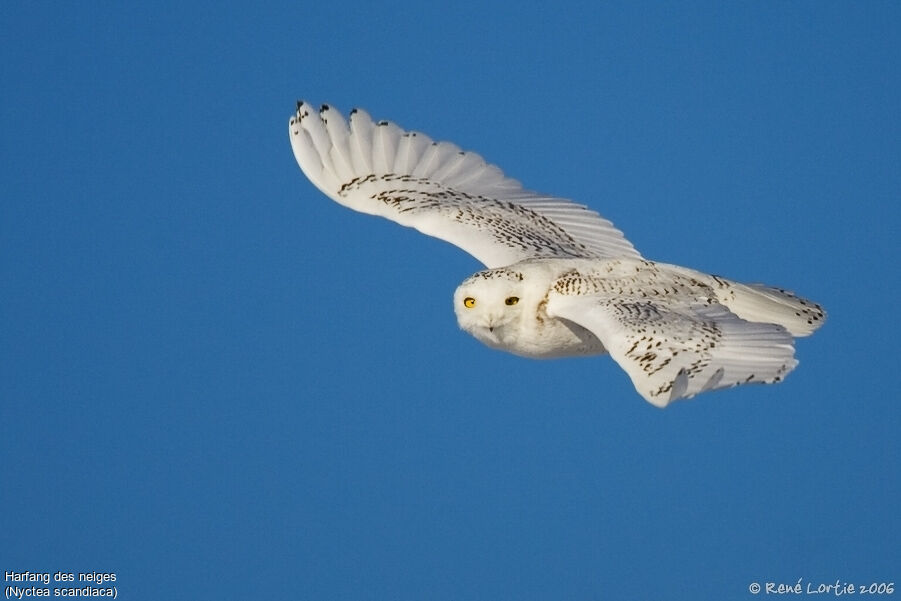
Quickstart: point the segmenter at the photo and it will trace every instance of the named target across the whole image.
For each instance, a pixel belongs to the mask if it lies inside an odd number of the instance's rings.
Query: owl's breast
[[[522,320],[510,322],[495,328],[480,327],[467,330],[475,337],[489,347],[509,352],[523,357],[541,359],[597,355],[606,353],[604,346],[592,332],[571,321],[540,315],[525,316]]]

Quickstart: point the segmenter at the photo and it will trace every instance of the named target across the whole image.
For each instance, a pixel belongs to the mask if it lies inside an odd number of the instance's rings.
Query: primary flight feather
[[[810,335],[826,319],[822,307],[784,290],[758,285],[746,285],[686,268],[644,260],[618,229],[594,211],[571,201],[529,191],[478,155],[385,121],[374,122],[364,110],[351,110],[349,121],[327,104],[318,109],[300,101],[289,123],[290,140],[299,166],[312,183],[333,200],[356,211],[378,215],[446,241],[470,253],[489,268],[467,278],[454,293],[454,307],[460,327],[491,347],[534,359],[609,353],[630,377],[638,393],[657,407],[710,390],[743,384],[778,382],[796,366],[793,337]]]

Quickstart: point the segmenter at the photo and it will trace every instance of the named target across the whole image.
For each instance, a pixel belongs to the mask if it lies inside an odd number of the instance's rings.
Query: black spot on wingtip
[[[378,126],[386,126],[390,123],[389,122],[385,120],[382,120],[377,123]]]
[[[349,114],[352,115],[356,114],[358,111],[358,109],[356,108],[352,108]]]
[[[304,101],[302,100],[297,100],[296,105],[297,110],[300,111],[304,104]]]
[[[330,108],[328,104],[322,104],[319,111],[321,113],[328,111]]]

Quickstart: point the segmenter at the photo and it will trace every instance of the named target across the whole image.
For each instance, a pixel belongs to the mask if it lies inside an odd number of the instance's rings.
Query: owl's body
[[[573,270],[572,260],[548,259],[535,259],[520,262],[507,267],[479,272],[466,279],[457,289],[454,295],[454,307],[460,327],[488,346],[528,358],[543,359],[604,354],[606,350],[600,340],[587,329],[576,323],[550,316],[547,309],[550,294],[559,278]],[[603,265],[604,260],[580,260],[584,267]],[[473,307],[467,307],[463,301],[468,298],[474,299]],[[516,298],[516,302],[511,305],[508,299]]]
[[[533,359],[610,354],[628,374],[640,395],[657,407],[706,391],[747,383],[776,383],[795,367],[793,337],[809,335],[822,324],[826,315],[820,306],[783,290],[755,284],[747,285],[682,267],[645,260],[610,222],[580,204],[528,191],[476,155],[386,122],[375,123],[362,111],[352,111],[349,125],[340,114],[326,106],[314,113],[302,102],[289,125],[292,144],[299,166],[315,185],[337,202],[362,212],[382,216],[457,245],[477,257],[489,268],[467,278],[454,293],[454,307],[460,327],[488,346]]]

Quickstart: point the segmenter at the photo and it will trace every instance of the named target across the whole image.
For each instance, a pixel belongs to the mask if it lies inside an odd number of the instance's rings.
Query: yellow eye
[[[467,308],[471,308],[475,306],[476,302],[474,298],[470,297],[466,297],[463,302],[464,306]]]
[[[514,296],[512,296],[505,299],[505,304],[509,306],[515,305],[519,302],[519,298]]]

